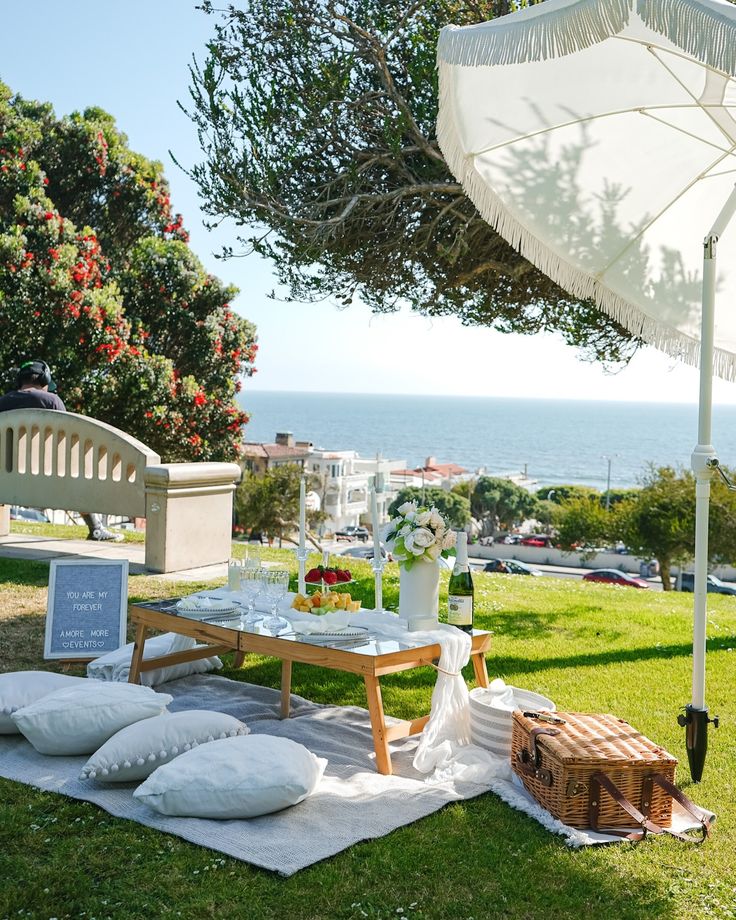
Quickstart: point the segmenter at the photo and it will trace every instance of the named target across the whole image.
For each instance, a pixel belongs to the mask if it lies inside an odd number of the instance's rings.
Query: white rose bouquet
[[[441,556],[446,557],[454,555],[455,533],[449,528],[445,519],[437,509],[418,506],[417,501],[403,503],[397,510],[397,516],[388,523],[385,537],[387,546],[396,560],[408,570],[418,561],[435,561]]]

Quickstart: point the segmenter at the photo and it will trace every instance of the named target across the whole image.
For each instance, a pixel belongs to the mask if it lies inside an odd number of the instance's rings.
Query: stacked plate
[[[194,597],[180,599],[176,604],[177,611],[186,617],[200,619],[216,616],[231,614],[240,609],[238,605],[230,601],[218,598]]]
[[[352,644],[358,642],[367,641],[373,637],[367,629],[363,627],[347,627],[340,629],[328,630],[317,632],[311,632],[299,633],[297,625],[295,628],[299,641],[315,644],[328,646],[338,644],[348,643]]]

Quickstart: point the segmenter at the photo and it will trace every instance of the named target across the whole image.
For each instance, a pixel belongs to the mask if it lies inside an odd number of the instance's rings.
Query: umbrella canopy
[[[447,162],[482,215],[531,262],[575,296],[594,299],[600,307],[641,339],[693,365],[699,362],[701,303],[701,242],[736,181],[736,8],[725,0],[550,0],[478,26],[443,28],[439,45],[440,107],[438,138]],[[726,306],[716,320],[714,370],[721,377],[736,380],[736,233],[719,254],[717,296]]]
[[[736,231],[726,236],[716,264],[716,245],[736,210],[736,7],[726,0],[549,0],[492,22],[442,30],[438,52],[440,87],[438,139],[447,162],[484,218],[531,262],[575,296],[594,299],[598,306],[643,340],[701,369],[698,443],[693,454],[696,488],[695,593],[692,700],[683,716],[691,775],[700,780],[707,746],[708,718],[705,702],[705,645],[708,508],[711,477],[719,462],[710,443],[712,374],[736,380]]]

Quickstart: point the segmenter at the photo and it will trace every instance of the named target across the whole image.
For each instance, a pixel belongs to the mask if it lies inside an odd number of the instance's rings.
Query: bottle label
[[[473,622],[473,597],[465,595],[449,595],[448,618],[448,624],[458,626],[470,626]]]

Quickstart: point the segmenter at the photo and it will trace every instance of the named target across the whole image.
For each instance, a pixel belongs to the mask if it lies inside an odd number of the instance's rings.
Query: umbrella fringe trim
[[[670,356],[694,367],[700,366],[700,342],[666,324],[659,322],[582,270],[572,266],[551,248],[528,231],[507,209],[500,198],[489,188],[474,168],[472,157],[465,154],[458,142],[450,98],[450,79],[444,64],[440,69],[440,90],[441,102],[437,128],[438,143],[448,165],[485,221],[526,259],[575,298],[594,301],[598,307],[632,334]],[[713,351],[714,374],[723,379],[736,381],[736,355],[717,348]]]
[[[705,8],[699,0],[667,0],[666,4],[652,0],[637,0],[637,13],[646,25],[663,35],[685,51],[704,63],[729,75],[736,75],[736,7],[731,15],[711,8]]]
[[[469,26],[464,27],[448,26],[441,30],[438,46],[438,59],[448,64],[465,66],[502,65],[560,57],[588,48],[621,31],[630,19],[633,0],[580,0],[574,5],[545,14],[543,5],[529,8],[540,13],[506,23],[503,17],[491,21],[491,28]]]
[[[701,61],[730,75],[736,74],[736,8],[733,15],[703,6],[700,0],[603,0],[580,0],[571,6],[545,13],[544,5],[528,8],[531,15],[512,14],[516,17],[508,22],[502,17],[477,26],[447,26],[441,30],[438,46],[438,60],[451,65],[470,66],[496,66],[561,57],[583,50],[621,32],[627,25],[634,9],[646,25]]]

